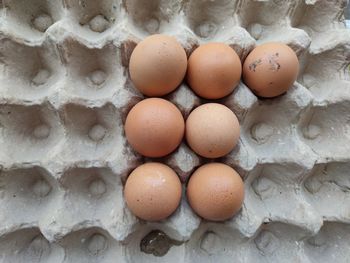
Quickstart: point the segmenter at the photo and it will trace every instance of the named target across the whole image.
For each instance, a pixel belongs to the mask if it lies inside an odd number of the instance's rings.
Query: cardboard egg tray
[[[169,0],[124,0],[67,0],[59,1],[31,0],[0,0],[0,262],[7,262],[221,262],[350,262],[350,31],[345,29],[344,14],[347,0]],[[289,45],[299,56],[301,70],[297,81],[285,95],[272,99],[258,99],[243,83],[229,96],[219,101],[233,110],[239,118],[242,131],[239,144],[229,155],[218,160],[235,168],[245,181],[245,199],[241,211],[229,221],[218,223],[201,220],[190,208],[184,195],[180,206],[172,216],[161,222],[146,222],[138,219],[130,213],[123,198],[123,185],[128,174],[137,166],[152,159],[146,159],[134,152],[125,139],[123,124],[130,108],[144,98],[129,81],[128,60],[137,42],[154,32],[176,36],[189,55],[200,44],[214,41],[228,43],[243,60],[256,44],[280,40]],[[197,157],[184,142],[173,154],[160,160],[174,169],[184,184],[195,168],[210,160]],[[178,106],[186,119],[191,109],[207,101],[197,97],[184,82],[176,91],[165,97]]]

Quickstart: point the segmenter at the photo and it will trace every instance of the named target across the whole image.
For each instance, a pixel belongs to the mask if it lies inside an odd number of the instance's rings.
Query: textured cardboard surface
[[[350,33],[345,28],[343,13],[347,0],[271,0],[153,1],[79,0],[49,1],[1,0],[0,5],[0,194],[0,262],[348,262],[350,257],[350,88]],[[214,41],[225,42],[234,48],[242,60],[256,44],[272,41],[283,41],[297,52],[301,65],[301,70],[297,81],[287,94],[274,99],[258,100],[242,82],[233,94],[219,101],[232,109],[239,118],[242,129],[239,145],[226,157],[218,160],[235,167],[245,181],[246,194],[243,207],[239,214],[227,222],[213,223],[202,220],[191,211],[184,197],[178,210],[166,221],[154,223],[140,221],[129,212],[123,199],[123,184],[130,171],[147,160],[135,153],[126,142],[123,126],[128,110],[144,97],[133,88],[128,75],[128,59],[137,41],[150,34],[159,32],[176,36],[189,54],[199,44]],[[197,156],[183,142],[176,152],[160,160],[174,168],[184,183],[196,167],[208,161]],[[176,91],[166,97],[176,104],[186,117],[193,108],[206,101],[199,98],[183,83]]]

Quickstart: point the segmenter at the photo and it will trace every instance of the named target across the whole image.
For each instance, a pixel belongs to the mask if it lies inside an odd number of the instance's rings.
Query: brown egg
[[[169,167],[160,163],[146,163],[136,168],[129,176],[125,185],[124,194],[127,205],[132,212],[134,214],[140,218],[145,220],[154,221],[165,219],[175,211],[179,204],[181,199],[182,188],[181,183],[176,173]]]
[[[157,34],[146,38],[138,44],[131,54],[129,66],[130,76],[132,81],[137,89],[142,93],[148,96],[162,96],[175,90],[182,81],[186,73],[187,65],[187,57],[184,49],[174,37]]]
[[[130,111],[126,119],[125,126],[125,132],[127,140],[134,149],[141,154],[148,157],[162,157],[174,151],[181,142],[184,134],[185,126],[183,116],[177,107],[169,101],[158,98],[149,98],[137,103]]]
[[[297,77],[299,69],[299,61],[294,51],[286,45],[281,43],[266,43],[255,48],[247,57],[243,65],[243,79],[246,85],[257,95],[263,97],[274,97],[282,94],[288,90],[293,84]]]
[[[211,164],[206,164],[198,168],[191,176],[187,188],[187,197],[190,205],[197,214],[205,219],[215,221],[221,221],[229,219],[239,211],[242,205],[244,198],[244,185],[242,180],[238,173],[229,166],[221,163],[209,163]]]
[[[224,97],[230,94],[235,89],[239,82],[241,77],[242,69],[241,61],[235,51],[229,46],[223,43],[208,43],[201,46],[194,50],[194,51],[189,58],[188,62],[187,77],[187,82],[195,93],[203,98],[212,99],[216,99]]]
[[[221,157],[229,153],[236,145],[239,139],[240,133],[240,129],[238,119],[232,111],[224,105],[216,103],[208,103],[200,106],[191,112],[186,121],[186,140],[193,151],[202,156],[208,158],[216,158]]]

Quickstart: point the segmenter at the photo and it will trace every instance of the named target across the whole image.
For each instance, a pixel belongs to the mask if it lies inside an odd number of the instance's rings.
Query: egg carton
[[[70,0],[56,1],[34,0],[0,0],[0,223],[0,262],[269,262],[348,262],[350,255],[350,142],[350,31],[345,28],[344,12],[347,0],[150,0],[100,0]],[[272,99],[259,99],[241,82],[231,95],[218,101],[233,109],[241,122],[241,136],[238,146],[227,156],[218,160],[235,168],[244,180],[246,193],[242,209],[233,219],[218,224],[201,219],[190,209],[183,192],[182,204],[171,217],[160,222],[144,222],[130,213],[123,198],[123,185],[128,174],[137,166],[148,161],[161,161],[173,168],[185,186],[189,176],[197,167],[209,161],[194,154],[184,141],[174,153],[162,159],[146,159],[133,151],[126,141],[123,126],[127,113],[143,96],[133,87],[127,70],[130,55],[138,41],[155,32],[176,36],[189,55],[199,44],[216,41],[229,44],[243,60],[257,44],[274,41],[286,42],[297,54],[302,65],[298,79],[285,95]],[[184,81],[177,90],[165,97],[178,106],[185,118],[193,108],[207,101],[196,96]]]

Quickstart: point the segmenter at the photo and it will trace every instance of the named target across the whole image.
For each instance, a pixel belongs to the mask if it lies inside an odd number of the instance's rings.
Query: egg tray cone
[[[0,262],[265,262],[348,262],[350,257],[350,92],[350,33],[345,27],[343,13],[347,0],[266,0],[159,1],[74,0],[50,1],[0,0],[0,7],[0,241]],[[128,71],[128,59],[138,41],[153,33],[175,35],[189,55],[199,44],[216,41],[229,44],[243,60],[256,44],[274,41],[286,42],[297,54],[301,65],[300,75],[294,85],[285,95],[272,99],[258,99],[243,83],[229,96],[219,101],[233,110],[240,120],[242,133],[239,144],[234,151],[220,160],[236,169],[244,179],[246,195],[241,211],[231,220],[221,223],[206,222],[195,215],[183,196],[181,205],[173,215],[164,221],[155,223],[140,221],[129,212],[123,198],[123,185],[128,174],[146,160],[132,150],[126,141],[123,126],[128,110],[144,97],[132,85]],[[197,156],[183,143],[175,152],[161,160],[176,171],[184,183],[195,168],[208,161]],[[192,109],[205,101],[198,97],[184,83],[166,98],[175,103],[186,118]],[[154,229],[166,234],[152,247],[147,239]],[[148,255],[140,250],[140,241],[148,250]]]

